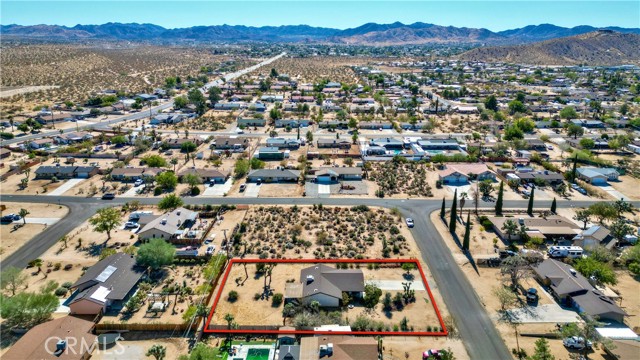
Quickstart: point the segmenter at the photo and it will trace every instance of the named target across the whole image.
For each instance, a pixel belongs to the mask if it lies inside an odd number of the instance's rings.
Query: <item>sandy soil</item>
[[[46,226],[41,224],[26,224],[14,231],[13,230],[13,225],[9,224],[2,224],[0,227],[0,259],[3,259],[9,256],[31,239],[36,235],[45,229]],[[22,221],[18,223],[22,226]]]
[[[625,195],[626,195],[627,199],[631,199],[636,200],[640,199],[640,191],[637,190],[640,188],[640,180],[632,177],[628,175],[624,175],[619,177],[619,181],[613,181],[608,183],[615,189]]]

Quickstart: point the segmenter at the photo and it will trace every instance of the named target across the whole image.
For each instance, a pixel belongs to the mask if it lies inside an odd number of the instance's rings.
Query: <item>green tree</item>
[[[455,234],[457,218],[457,189],[454,190],[454,195],[453,202],[451,208],[450,219],[449,226],[449,230],[451,234]]]
[[[623,199],[621,199],[614,202],[613,205],[616,210],[618,217],[620,217],[625,213],[632,213],[634,209],[634,207],[632,203],[628,202]]]
[[[499,110],[498,106],[498,102],[496,97],[493,95],[491,95],[485,99],[484,104],[485,108],[494,112]]]
[[[148,155],[144,157],[143,156],[142,160],[146,166],[151,167],[155,167],[159,168],[166,167],[168,166],[167,162],[162,156],[158,155]]]
[[[12,266],[11,266],[3,269],[3,270],[0,274],[0,287],[4,290],[8,290],[12,296],[15,296],[17,291],[26,284],[27,276],[21,272],[22,270]]]
[[[153,356],[155,360],[164,360],[166,356],[166,347],[158,344],[154,344],[151,348],[150,347],[146,353],[146,356]]]
[[[556,213],[557,205],[556,199],[554,196],[550,209],[551,213],[555,214]]]
[[[122,135],[119,135],[115,136],[110,140],[112,144],[117,145],[122,145],[126,143],[127,141],[126,137]]]
[[[487,179],[487,180],[480,181],[478,185],[480,193],[481,193],[484,198],[489,197],[494,190],[494,188],[491,180]]]
[[[561,110],[559,114],[562,119],[570,120],[575,119],[579,116],[578,115],[574,107],[570,106],[567,106]]]
[[[172,263],[175,255],[175,247],[164,240],[159,238],[152,238],[149,242],[142,244],[139,248],[136,255],[136,261],[138,265],[150,268],[155,271],[160,269],[163,267]]]
[[[313,133],[311,131],[307,131],[306,136],[307,143],[311,144],[310,143],[313,141]]]
[[[249,160],[245,159],[238,159],[235,164],[234,169],[234,176],[236,179],[240,179],[248,174],[250,168],[250,164]]]
[[[89,219],[89,223],[94,227],[94,231],[107,234],[107,240],[111,239],[111,231],[116,228],[122,224],[121,212],[117,208],[113,207],[107,207],[98,210],[94,216]]]
[[[200,116],[204,114],[206,111],[206,100],[202,92],[198,89],[193,89],[188,92],[188,93],[187,97],[190,103],[196,106],[196,113]]]
[[[617,277],[615,273],[610,264],[597,261],[597,260],[590,257],[577,259],[574,263],[574,268],[583,275],[588,278],[592,276],[599,282],[603,284],[607,284],[614,285],[617,283]]]
[[[446,214],[445,205],[445,198],[443,197],[441,210],[440,212],[440,216],[443,220],[444,219]]]
[[[528,360],[556,360],[552,353],[548,341],[544,338],[540,338],[535,342],[535,346],[534,353]]]
[[[589,206],[588,210],[590,214],[598,218],[598,223],[602,224],[606,218],[606,220],[612,220],[618,217],[616,209],[612,203],[606,202],[596,202]]]
[[[165,196],[159,201],[158,205],[157,205],[160,210],[173,210],[183,205],[183,200],[179,196],[174,193],[172,193]]]
[[[191,158],[193,158],[193,164],[195,167],[195,159],[191,154],[197,150],[197,145],[190,141],[188,141],[181,144],[181,151],[186,153],[187,155],[187,161]]]
[[[364,304],[366,308],[371,309],[375,307],[377,305],[382,294],[382,290],[380,289],[376,286],[372,284],[367,284],[366,286],[365,284],[365,289]]]
[[[504,189],[504,183],[505,182],[501,181],[499,186],[497,198],[495,206],[495,212],[496,216],[502,216],[503,203]]]
[[[158,186],[165,191],[169,191],[175,189],[178,183],[178,178],[174,173],[169,171],[165,171],[156,176],[155,181]]]
[[[22,328],[30,328],[46,321],[50,319],[51,315],[60,305],[58,297],[53,294],[51,289],[43,289],[42,293],[32,293],[24,292],[10,296],[6,296],[0,293],[0,315],[4,320],[3,325],[9,328],[17,327]],[[57,284],[53,284],[57,287]]]
[[[504,222],[502,228],[500,229],[504,231],[504,233],[508,235],[508,240],[511,241],[512,236],[516,234],[518,230],[518,226],[515,221],[514,221],[510,219]]]
[[[251,170],[252,169],[263,169],[265,165],[265,162],[262,161],[257,158],[251,158],[250,163]]]
[[[217,87],[210,87],[208,91],[208,98],[210,102],[210,106],[213,107],[222,99],[222,95],[221,97],[222,91]]]
[[[517,100],[514,100],[508,103],[509,113],[512,115],[518,113],[525,113],[527,112],[527,108],[522,102]]]
[[[595,142],[593,139],[589,138],[582,138],[579,142],[580,146],[584,149],[593,149],[595,146]]]
[[[187,98],[184,96],[179,96],[175,98],[174,99],[174,109],[181,109],[186,108],[189,102]]]
[[[581,314],[584,321],[581,326],[576,323],[567,324],[562,328],[560,336],[563,338],[574,336],[582,337],[586,341],[591,341],[595,346],[602,345],[611,345],[611,341],[603,336],[595,329],[604,326],[604,324],[589,316],[585,316]],[[586,359],[591,349],[585,346],[581,351],[581,352],[585,359]]]
[[[501,306],[501,311],[505,311],[517,302],[517,296],[510,287],[500,286],[493,289],[493,293],[498,300]]]
[[[182,182],[188,184],[190,189],[191,194],[194,194],[198,186],[198,185],[202,183],[202,178],[196,174],[194,173],[188,173],[190,174],[185,174],[182,178]]]
[[[622,241],[626,235],[633,234],[634,228],[627,224],[623,218],[617,218],[609,227],[609,229],[613,238],[619,241]]]
[[[470,237],[470,211],[469,211],[466,223],[464,238],[463,243],[463,250],[467,252],[469,251]]]
[[[577,221],[583,222],[583,229],[586,230],[587,223],[590,222],[591,218],[591,214],[589,210],[587,209],[581,209],[576,211],[576,215],[572,218]]]
[[[26,225],[26,216],[30,214],[30,213],[27,209],[23,208],[21,208],[18,213],[18,214],[22,219],[24,224]]]
[[[533,216],[533,212],[534,198],[535,187],[532,187],[527,209],[527,214],[528,212],[529,216]]]
[[[567,131],[568,136],[573,136],[575,140],[578,136],[582,136],[584,133],[584,128],[579,125],[573,123],[569,125],[568,124]]]

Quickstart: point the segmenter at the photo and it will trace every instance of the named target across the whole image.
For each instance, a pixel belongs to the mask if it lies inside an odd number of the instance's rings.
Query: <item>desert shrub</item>
[[[233,302],[237,301],[239,295],[238,295],[237,291],[233,290],[228,293],[228,301],[233,303]]]
[[[69,291],[68,289],[64,287],[59,287],[61,288],[56,289],[54,293],[57,296],[65,296],[68,292]]]
[[[272,300],[272,306],[275,307],[279,307],[281,304],[283,300],[283,294],[279,293],[277,293],[273,295]]]

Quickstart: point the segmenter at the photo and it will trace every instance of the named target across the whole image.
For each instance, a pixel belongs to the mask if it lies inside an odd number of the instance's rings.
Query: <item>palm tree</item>
[[[512,234],[513,235],[515,235],[518,231],[518,227],[516,223],[512,220],[506,220],[502,227],[502,229],[508,236],[508,240],[511,241]]]
[[[233,322],[235,318],[231,313],[227,313],[224,317],[224,319],[227,323],[227,329],[230,330]]]

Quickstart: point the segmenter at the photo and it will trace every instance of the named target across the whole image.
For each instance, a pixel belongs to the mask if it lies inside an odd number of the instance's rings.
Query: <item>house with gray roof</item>
[[[362,168],[358,167],[323,167],[316,169],[312,169],[307,177],[308,179],[313,180],[319,183],[325,184],[330,183],[334,183],[340,181],[357,181],[362,180]]]
[[[372,139],[370,142],[370,146],[373,147],[382,147],[386,149],[387,150],[403,150],[404,148],[404,143],[402,140],[386,137],[388,138],[384,138]]]
[[[344,291],[354,298],[362,298],[364,290],[364,276],[362,270],[358,269],[338,269],[322,264],[317,264],[301,270],[299,283],[287,283],[285,286],[285,302],[297,302],[305,304],[309,304],[313,301],[318,301],[321,307],[339,307]]]
[[[605,184],[609,181],[617,181],[620,175],[616,169],[612,168],[581,167],[576,169],[579,178],[589,183],[596,185],[601,184]]]
[[[300,176],[301,171],[295,170],[291,170],[282,168],[284,169],[258,169],[250,171],[247,177],[247,182],[256,182],[259,180],[262,182],[297,182]]]
[[[595,225],[583,231],[572,239],[574,246],[579,246],[587,250],[596,246],[602,245],[610,249],[616,244],[611,235],[609,230],[603,226]]]
[[[117,253],[100,261],[91,267],[72,285],[71,289],[76,291],[70,300],[69,306],[71,314],[86,315],[95,315],[113,310],[119,311],[134,292],[136,286],[142,277],[144,269],[136,267],[136,257],[123,253]]]
[[[35,172],[35,179],[50,179],[54,178],[61,179],[84,178],[89,178],[99,173],[99,168],[95,166],[59,166],[59,164],[55,166],[40,166]]]
[[[596,317],[601,321],[616,321],[622,323],[627,315],[625,311],[618,306],[613,300],[605,296],[592,285],[589,280],[579,273],[569,265],[553,259],[547,259],[533,267],[534,274],[541,283],[549,288],[553,296],[560,302],[565,305],[571,306],[579,312],[591,317]]]
[[[160,238],[170,242],[175,242],[182,237],[195,222],[198,217],[198,213],[184,208],[178,208],[174,210],[157,217],[147,223],[138,233],[139,239],[144,240],[154,238]]]
[[[282,138],[278,137],[280,138],[268,138],[266,141],[266,146],[269,147],[274,147],[280,149],[298,149],[300,146],[300,141],[296,139],[292,139]]]

